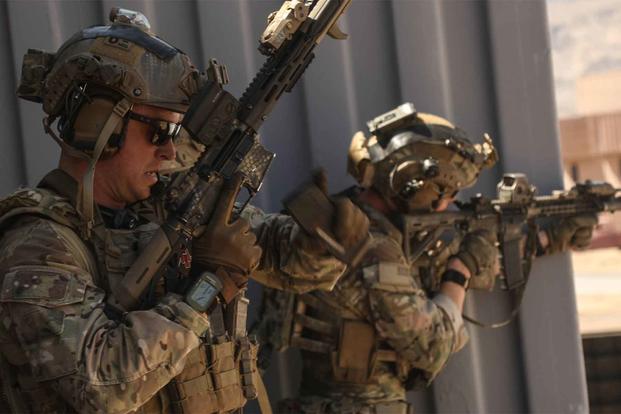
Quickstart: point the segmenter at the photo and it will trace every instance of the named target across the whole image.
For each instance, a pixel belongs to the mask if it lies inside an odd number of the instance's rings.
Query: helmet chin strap
[[[117,126],[123,119],[127,112],[131,109],[132,105],[127,99],[123,98],[114,107],[98,136],[92,155],[90,158],[87,170],[79,186],[76,209],[81,216],[83,222],[82,233],[82,237],[86,240],[90,239],[92,230],[94,223],[94,175],[96,164],[101,156],[112,134]]]

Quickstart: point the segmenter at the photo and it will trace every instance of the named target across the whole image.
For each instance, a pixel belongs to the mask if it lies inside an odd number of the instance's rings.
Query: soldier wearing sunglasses
[[[123,314],[105,306],[108,297],[158,228],[158,213],[139,209],[138,202],[149,198],[161,172],[176,159],[175,141],[191,96],[198,91],[204,80],[185,54],[153,34],[143,14],[113,8],[110,26],[95,26],[79,31],[54,54],[31,49],[25,54],[18,97],[43,104],[45,129],[61,147],[60,167],[46,175],[36,188],[20,190],[0,202],[0,345],[0,412],[77,412],[222,413],[237,410],[249,399],[257,397],[256,345],[241,327],[248,301],[242,295],[250,272],[256,268],[269,271],[275,284],[303,291],[323,283],[330,286],[346,266],[324,251],[304,250],[315,243],[288,217],[254,212],[252,225],[242,218],[232,220],[231,211],[240,183],[239,176],[226,184],[207,230],[168,264],[166,274],[153,282],[141,306]],[[348,231],[353,243],[366,234],[366,217],[352,204],[340,204],[335,222],[355,223],[356,231]],[[232,316],[238,330],[232,331],[222,315]],[[208,312],[201,306],[213,303]]]

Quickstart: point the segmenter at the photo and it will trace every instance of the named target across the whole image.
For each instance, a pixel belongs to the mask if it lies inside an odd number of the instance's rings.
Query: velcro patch
[[[415,286],[410,267],[401,263],[389,262],[379,262],[379,263],[363,268],[363,277],[367,285],[373,288],[384,290],[404,292],[414,290]]]
[[[17,266],[5,274],[0,295],[0,302],[19,302],[28,303],[51,307],[81,302],[84,300],[86,283],[79,279],[74,273],[67,270],[45,266]]]

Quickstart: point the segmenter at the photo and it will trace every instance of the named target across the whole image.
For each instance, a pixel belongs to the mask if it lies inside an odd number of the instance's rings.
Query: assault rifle
[[[239,171],[244,175],[244,185],[252,196],[258,191],[274,155],[259,144],[257,131],[270,113],[283,92],[290,92],[314,57],[313,51],[326,34],[338,39],[347,38],[338,28],[337,21],[350,4],[351,0],[289,0],[284,2],[280,9],[269,16],[268,25],[261,37],[259,51],[269,57],[239,100],[223,89],[228,80],[225,68],[212,60],[208,72],[208,81],[192,99],[182,124],[193,139],[205,145],[206,149],[191,169],[179,175],[170,185],[165,196],[166,207],[170,215],[127,272],[109,299],[109,304],[118,310],[128,311],[136,308],[143,293],[155,277],[162,274],[168,261],[190,241],[196,229],[208,222],[214,210],[223,182]]]
[[[613,188],[609,183],[588,181],[582,184],[578,184],[569,191],[561,191],[545,196],[535,196],[536,188],[529,184],[527,177],[523,174],[505,174],[498,185],[498,199],[491,200],[480,195],[473,197],[469,202],[457,203],[459,210],[404,216],[403,223],[406,236],[406,251],[410,252],[410,260],[414,261],[435,242],[447,228],[455,228],[468,232],[478,229],[487,229],[497,234],[502,259],[501,264],[505,289],[514,292],[518,297],[518,305],[530,272],[531,262],[536,250],[536,239],[538,231],[537,219],[570,217],[574,215],[605,212],[614,212],[621,209],[621,190]],[[411,248],[413,234],[419,235],[419,240]],[[504,326],[504,323],[489,325],[493,327]],[[468,318],[472,323],[482,324]],[[512,317],[517,312],[517,306],[513,312]]]

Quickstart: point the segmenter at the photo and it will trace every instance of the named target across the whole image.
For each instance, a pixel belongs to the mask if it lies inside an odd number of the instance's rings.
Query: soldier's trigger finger
[[[244,178],[242,173],[236,172],[232,177],[224,182],[211,221],[221,223],[228,223],[230,219],[238,193],[243,183]]]

